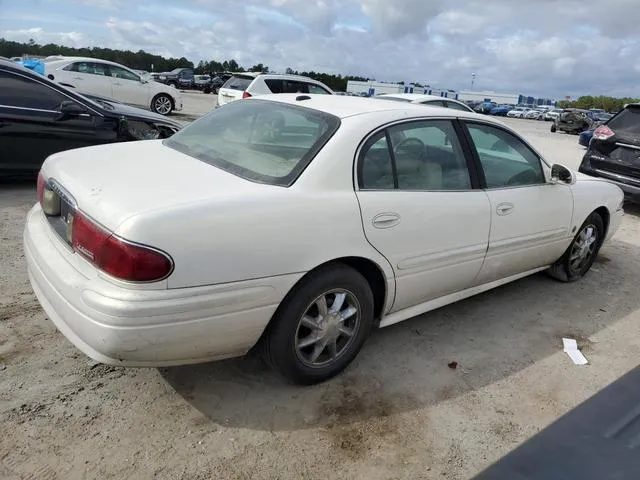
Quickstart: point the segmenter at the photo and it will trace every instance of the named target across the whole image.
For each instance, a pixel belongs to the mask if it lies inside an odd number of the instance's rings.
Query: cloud
[[[514,0],[313,0],[250,0],[231,6],[228,0],[141,0],[126,3],[126,8],[111,8],[118,0],[38,0],[39,21],[28,6],[37,0],[12,2],[0,22],[0,36],[23,41],[33,38],[40,43],[55,42],[74,46],[97,45],[146,51],[176,57],[184,56],[194,61],[235,58],[241,65],[265,64],[282,71],[287,68],[365,75],[382,80],[427,82],[434,86],[460,89],[469,88],[472,73],[476,74],[476,88],[534,95],[565,96],[587,93],[640,96],[636,78],[640,64],[640,31],[636,28],[640,18],[637,0],[609,0],[605,5],[594,0],[539,0],[515,4]],[[87,15],[81,16],[74,14],[79,7]]]

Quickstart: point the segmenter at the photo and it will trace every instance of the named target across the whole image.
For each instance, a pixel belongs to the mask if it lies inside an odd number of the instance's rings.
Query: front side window
[[[254,99],[248,101],[230,103],[199,119],[165,141],[165,145],[211,165],[252,181],[274,185],[287,186],[293,182],[340,126],[340,118],[304,107]]]
[[[111,65],[109,68],[111,77],[121,79],[135,81],[140,81],[140,77],[129,71],[123,68]]]
[[[265,83],[271,92],[275,94],[283,93],[283,81],[280,79],[267,79],[266,78]]]
[[[107,70],[104,64],[96,62],[76,62],[71,64],[64,68],[64,70],[94,75],[107,76]]]
[[[0,71],[0,105],[12,107],[33,109],[55,111],[59,110],[60,105],[63,100],[67,99],[65,96],[53,89],[28,77],[7,72]]]
[[[366,142],[360,154],[359,171],[359,184],[362,189],[387,189],[437,191],[471,190],[471,182],[465,156],[452,123],[445,120],[434,120],[405,123],[388,128],[386,134],[378,133]]]
[[[512,134],[496,127],[481,124],[467,123],[468,129],[482,166],[486,180],[487,188],[498,188],[545,184],[545,178],[540,159],[525,143]]]
[[[313,94],[331,94],[326,89],[318,85],[310,83],[307,84],[308,92],[308,93]]]
[[[308,84],[303,82],[287,80],[284,80],[283,85],[284,83],[283,92],[286,93],[309,93]]]

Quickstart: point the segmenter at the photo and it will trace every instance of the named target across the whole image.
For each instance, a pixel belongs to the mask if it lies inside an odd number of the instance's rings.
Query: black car
[[[595,129],[592,139],[579,167],[579,171],[588,175],[605,178],[617,184],[625,193],[626,199],[640,204],[640,104],[629,104],[604,124]]]
[[[217,74],[213,76],[211,81],[208,87],[204,89],[204,93],[212,93],[217,94],[218,90],[227,82],[227,80],[234,75],[230,73],[220,73],[222,74]]]
[[[37,73],[8,60],[0,59],[0,176],[37,173],[45,159],[53,153],[75,148],[107,143],[146,139],[167,138],[180,129],[180,124],[163,116],[144,110],[124,105],[114,101],[97,97],[88,98],[51,81]]]
[[[189,68],[178,68],[168,72],[155,73],[151,75],[155,81],[169,85],[181,89],[190,89],[195,87],[195,78],[194,71]]]

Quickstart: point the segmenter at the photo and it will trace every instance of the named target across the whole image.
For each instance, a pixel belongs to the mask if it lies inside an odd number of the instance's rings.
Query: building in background
[[[379,82],[372,80],[368,81],[348,81],[346,91],[353,94],[360,95],[364,94],[370,96],[384,94],[409,93],[435,95],[450,98],[457,99],[457,93],[453,90],[435,88],[428,86],[418,86],[414,84],[406,84]]]
[[[465,90],[458,93],[459,100],[466,102],[493,102],[497,104],[514,105],[519,105],[540,106],[547,105],[552,106],[556,104],[555,100],[544,98],[537,98],[530,96],[525,96],[520,94],[493,92],[495,91],[473,91]]]

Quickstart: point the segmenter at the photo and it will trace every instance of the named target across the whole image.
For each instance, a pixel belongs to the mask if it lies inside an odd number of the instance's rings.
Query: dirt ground
[[[56,331],[37,303],[28,282],[21,238],[25,214],[34,201],[34,185],[0,184],[0,459],[0,478],[44,480],[63,479],[356,479],[379,480],[404,479],[468,479],[638,364],[640,319],[640,208],[630,209],[615,240],[605,247],[589,275],[577,283],[560,284],[540,274],[374,333],[354,364],[340,377],[310,389],[286,385],[254,357],[189,367],[157,369],[131,369],[110,367],[92,362]],[[575,136],[548,133],[548,123],[520,120],[509,121],[551,160],[576,167],[582,153]],[[562,336],[575,337],[591,365],[576,367],[562,351]]]

